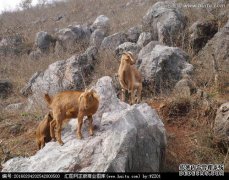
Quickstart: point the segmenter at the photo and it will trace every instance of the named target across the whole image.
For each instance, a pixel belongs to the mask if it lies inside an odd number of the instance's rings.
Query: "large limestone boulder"
[[[178,98],[190,98],[192,94],[196,93],[197,91],[195,84],[192,80],[190,76],[186,74],[184,74],[181,80],[178,81],[175,86],[173,90],[173,95],[177,97]]]
[[[135,57],[137,55],[141,49],[141,47],[135,43],[130,42],[126,42],[118,46],[115,50],[115,54],[117,58],[120,58],[123,53],[123,52],[127,51],[131,51]]]
[[[48,93],[51,95],[63,90],[80,90],[85,88],[84,83],[88,84],[90,80],[90,76],[93,71],[95,63],[97,59],[97,55],[98,51],[96,47],[90,47],[82,54],[78,55],[74,55],[68,59],[59,61],[49,65],[49,66],[46,70],[42,72],[38,72],[33,75],[28,83],[20,92],[28,98],[28,103],[27,110],[32,110],[36,107],[43,109],[47,107],[47,103],[44,100],[44,93]]]
[[[100,29],[96,29],[92,34],[90,38],[90,46],[97,46],[95,47],[99,48],[105,36],[105,32],[104,31]]]
[[[179,48],[174,47],[170,47],[162,45],[156,45],[153,49],[152,51],[144,51],[147,53],[143,54],[143,52],[140,57],[141,61],[139,63],[139,69],[142,75],[143,79],[143,83],[152,91],[156,89],[159,90],[163,90],[163,89],[168,91],[174,87],[175,83],[181,79],[182,75],[186,74],[190,74],[193,70],[193,66],[192,65],[188,63],[189,56],[184,51]]]
[[[197,56],[195,57],[196,67],[196,73],[199,83],[204,84],[209,84],[209,80],[213,80],[214,75],[214,71],[213,67],[217,67],[215,66],[216,64],[219,70],[219,81],[221,82],[221,86],[228,86],[228,79],[229,59],[229,50],[228,52],[229,46],[229,19],[228,21],[223,28],[222,28],[215,34],[213,38],[211,38],[202,50],[198,52]],[[215,64],[214,61],[214,57],[215,59]]]
[[[149,43],[151,41],[152,37],[151,33],[149,32],[142,32],[139,36],[137,43],[139,46],[143,47]]]
[[[149,42],[146,46],[141,49],[138,55],[138,62],[137,63],[138,65],[141,64],[142,60],[143,59],[145,55],[147,55],[152,52],[156,45],[162,45],[160,42],[156,41],[153,41]]]
[[[214,137],[216,142],[224,148],[227,149],[229,144],[229,102],[222,104],[217,111],[217,112],[214,125]]]
[[[106,35],[108,34],[110,27],[110,20],[107,16],[103,15],[99,15],[101,16],[98,16],[91,26],[92,31],[96,30],[97,29],[103,30],[103,31],[105,34]]]
[[[136,43],[138,39],[141,32],[142,28],[141,26],[136,26],[134,27],[130,27],[132,28],[128,29],[127,34],[127,38],[129,42],[131,42]]]
[[[93,136],[89,136],[87,130],[87,123],[84,123],[82,131],[84,137],[82,140],[78,140],[75,133],[77,122],[74,118],[63,128],[62,133],[63,140],[65,143],[62,147],[56,142],[50,142],[46,144],[44,148],[38,151],[34,156],[28,157],[18,157],[8,160],[3,166],[2,172],[159,172],[163,166],[165,155],[166,138],[164,126],[157,113],[146,104],[142,104],[130,106],[125,103],[120,101],[115,94],[111,78],[107,76],[98,80],[98,81],[94,88],[98,93],[100,97],[100,104],[97,113],[95,114],[93,123],[95,126],[95,133]]]
[[[198,51],[202,49],[208,41],[209,40],[213,37],[216,32],[217,34],[218,28],[216,21],[211,20],[207,20],[205,21],[198,21],[193,24],[189,29],[190,37],[190,46],[195,54],[199,52]]]
[[[178,7],[174,2],[166,1],[164,2],[158,2],[153,5],[147,12],[145,16],[143,18],[143,31],[152,33],[152,40],[155,40],[170,46],[172,46],[176,44],[179,37],[178,35],[181,34],[184,29],[186,25],[186,19],[179,8]]]
[[[37,33],[35,39],[35,46],[42,52],[47,52],[52,42],[54,41],[51,35],[46,32],[42,31],[41,31]]]
[[[117,47],[121,44],[127,41],[127,36],[126,34],[122,32],[118,32],[118,33],[113,34],[109,36],[105,37],[101,44],[101,50],[106,50],[114,52]]]
[[[56,53],[59,53],[59,51],[66,51],[66,50],[75,52],[76,47],[84,47],[88,46],[89,42],[90,42],[91,30],[87,25],[70,25],[66,28],[65,28],[58,30],[55,34],[56,38],[58,42],[56,45],[55,49]]]

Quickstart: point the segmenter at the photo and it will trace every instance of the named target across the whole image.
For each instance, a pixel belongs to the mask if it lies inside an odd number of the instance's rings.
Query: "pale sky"
[[[0,13],[5,10],[12,10],[16,9],[22,0],[0,0]],[[37,4],[39,0],[32,0],[32,5],[36,5]],[[48,0],[49,2],[53,0]]]

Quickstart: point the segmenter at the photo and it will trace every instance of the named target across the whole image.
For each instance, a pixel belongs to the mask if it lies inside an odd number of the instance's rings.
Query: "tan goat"
[[[95,91],[93,90],[87,90],[87,88],[84,92],[82,91],[65,91],[58,93],[51,98],[48,94],[45,94],[45,98],[53,112],[53,121],[51,121],[50,126],[50,133],[53,140],[55,140],[55,136],[54,129],[55,127],[57,131],[57,139],[59,143],[59,144],[63,145],[64,144],[62,140],[61,139],[61,131],[63,122],[70,119],[71,118],[78,118],[78,123],[77,136],[80,140],[82,137],[81,130],[83,122],[83,117],[87,115],[89,122],[89,133],[92,137],[93,133],[93,126],[92,124],[93,120],[92,115],[95,114],[98,108],[99,104],[99,97]]]
[[[118,72],[119,81],[122,89],[122,101],[125,101],[125,94],[127,89],[128,93],[131,93],[131,99],[130,103],[133,104],[136,102],[135,96],[136,92],[135,92],[137,89],[137,103],[139,103],[141,99],[142,84],[142,80],[140,72],[137,69],[134,64],[136,63],[136,62],[131,52],[124,52],[122,55],[120,64]]]
[[[52,112],[50,111],[39,124],[36,130],[36,138],[37,144],[39,149],[43,148],[45,145],[45,143],[47,143],[51,141],[50,130],[50,123],[53,119]]]

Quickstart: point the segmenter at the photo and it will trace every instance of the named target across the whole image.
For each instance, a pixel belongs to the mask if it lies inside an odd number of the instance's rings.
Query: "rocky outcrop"
[[[214,125],[214,138],[217,143],[227,150],[229,143],[229,102],[222,104],[218,110],[217,111],[217,112]]]
[[[124,43],[118,46],[115,50],[115,54],[117,58],[120,58],[123,52],[126,51],[131,51],[135,57],[137,54],[138,54],[141,48],[140,46],[135,43],[127,42]]]
[[[4,56],[11,55],[17,55],[25,51],[26,47],[23,41],[23,37],[22,37],[19,35],[11,35],[13,36],[4,37],[0,38],[0,55]]]
[[[155,40],[167,45],[172,46],[176,44],[179,37],[178,35],[180,32],[181,34],[184,29],[186,25],[186,19],[179,8],[173,3],[175,2],[164,1],[166,2],[158,2],[153,5],[147,12],[146,14],[143,18],[143,31],[152,33],[152,40]]]
[[[61,29],[56,32],[55,36],[58,42],[56,45],[55,49],[56,53],[59,53],[59,51],[65,51],[67,50],[71,52],[72,51],[74,52],[76,48],[76,47],[80,46],[81,48],[83,47],[87,47],[90,41],[91,31],[91,29],[86,25],[70,25],[66,28]]]
[[[97,55],[98,51],[96,47],[89,47],[84,53],[79,55],[75,55],[70,58],[66,60],[61,60],[49,65],[49,67],[43,72],[38,72],[34,74],[28,83],[21,91],[22,94],[29,97],[28,102],[27,110],[32,110],[36,107],[42,108],[46,108],[46,104],[43,99],[45,93],[53,94],[62,90],[80,90],[85,88],[84,83],[88,84],[90,80],[90,76],[93,71],[95,63],[97,59]]]
[[[103,41],[102,42],[100,49],[102,50],[115,51],[116,48],[121,44],[127,41],[127,35],[125,33],[121,32],[117,33],[116,33],[112,35],[105,37]]]
[[[187,62],[189,58],[189,56],[184,51],[179,48],[160,45],[156,45],[153,49],[152,51],[148,51],[144,54],[140,52],[141,53],[141,57],[140,55],[141,60],[139,63],[139,70],[141,71],[143,79],[144,79],[143,83],[148,86],[151,91],[156,89],[159,90],[168,90],[174,87],[175,83],[180,80],[182,75],[185,74],[190,74],[193,70],[193,66]]]
[[[51,44],[54,40],[51,35],[46,32],[42,31],[40,33],[39,31],[36,35],[35,40],[35,46],[42,52],[46,52],[48,51]]]
[[[217,32],[212,39],[208,41],[204,48],[200,51],[199,52],[195,58],[196,62],[196,74],[198,81],[202,84],[210,83],[209,82],[209,80],[213,79],[214,75],[214,67],[219,69],[219,77],[221,82],[221,86],[228,86],[227,76],[229,67],[229,50],[228,52],[229,46],[229,35],[228,37],[229,29],[229,20],[226,25]],[[215,59],[215,66],[214,63],[214,57]]]
[[[208,41],[209,40],[213,37],[216,32],[217,34],[218,28],[216,21],[209,20],[207,21],[198,21],[196,22],[191,26],[189,30],[190,34],[190,46],[192,49],[194,54],[198,53],[198,51],[202,49]]]
[[[36,49],[36,50],[30,52],[29,55],[30,60],[38,60],[42,57],[42,53],[40,49]]]
[[[143,47],[149,43],[151,41],[152,37],[151,33],[149,32],[142,32],[139,36],[137,43],[139,46]]]
[[[136,43],[138,39],[141,32],[141,28],[142,30],[141,26],[134,26],[136,27],[131,27],[133,28],[128,29],[127,34],[127,40],[130,42]]]
[[[152,52],[156,45],[162,45],[160,42],[156,41],[151,41],[151,42],[146,45],[146,46],[141,49],[138,55],[138,59],[137,63],[138,65],[141,64],[142,60],[143,59],[145,55],[147,55]]]
[[[40,150],[33,156],[27,158],[23,157],[18,157],[11,159],[4,164],[3,165],[3,172],[159,172],[163,166],[165,155],[166,138],[164,126],[157,113],[146,104],[142,104],[130,106],[120,101],[115,94],[115,91],[112,85],[112,81],[110,77],[102,77],[94,87],[100,96],[100,105],[98,110],[94,117],[95,133],[93,136],[88,136],[87,126],[85,122],[82,130],[84,138],[83,140],[76,139],[75,130],[77,125],[75,119],[72,119],[64,128],[62,134],[63,140],[65,143],[62,147],[56,142],[50,142],[46,144],[44,148]]]
[[[197,92],[197,90],[194,83],[189,75],[185,74],[184,74],[181,80],[179,80],[176,84],[174,88],[173,93],[176,97],[179,97],[184,98],[184,97],[188,98],[193,94]]]
[[[90,46],[97,46],[95,47],[99,48],[105,36],[105,32],[104,31],[100,29],[96,29],[92,34],[90,38]]]
[[[102,30],[105,34],[106,35],[107,35],[110,29],[110,20],[107,16],[103,15],[100,15],[100,17],[99,15],[91,26],[92,31],[97,30],[95,29],[99,29]]]

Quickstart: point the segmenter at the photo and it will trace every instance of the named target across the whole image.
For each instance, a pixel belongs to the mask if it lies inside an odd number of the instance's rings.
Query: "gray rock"
[[[117,33],[116,33],[112,35],[105,37],[104,40],[103,40],[100,48],[102,49],[100,50],[109,50],[113,52],[119,45],[127,41],[127,35],[125,33],[121,32]]]
[[[131,28],[130,28],[127,33],[127,40],[130,42],[136,43],[138,39],[141,32],[141,28],[142,29],[140,26],[136,26]]]
[[[58,43],[55,45],[60,47],[55,47],[55,51],[64,51],[68,50],[70,51],[74,51],[77,45],[78,46],[87,47],[89,44],[91,33],[91,32],[90,28],[86,25],[69,25],[68,28],[61,29],[57,31],[55,35],[57,38]]]
[[[139,66],[141,64],[142,60],[144,57],[144,56],[148,56],[148,54],[152,52],[156,45],[161,45],[161,43],[157,41],[151,41],[151,42],[146,45],[146,46],[141,49],[138,55],[137,65]]]
[[[99,15],[101,16],[98,16],[94,22],[91,27],[92,31],[94,31],[96,29],[100,29],[104,31],[105,35],[107,35],[109,31],[110,27],[110,20],[107,16],[103,15]]]
[[[147,12],[145,16],[143,18],[143,31],[152,33],[152,40],[157,40],[162,43],[171,46],[171,45],[175,45],[178,39],[178,34],[183,32],[184,29],[186,25],[186,19],[174,2],[171,2],[168,1],[164,2],[158,2],[153,5]]]
[[[29,57],[31,60],[38,60],[42,57],[42,53],[40,49],[36,49],[35,51],[30,52]]]
[[[32,92],[31,88],[36,79],[41,73],[39,70],[38,72],[34,73],[31,78],[30,78],[28,82],[20,91],[20,92],[23,96],[27,97],[32,94]]]
[[[214,56],[217,64],[220,69],[219,74],[219,76],[223,78],[220,80],[226,80],[225,82],[221,81],[222,85],[223,86],[227,86],[228,82],[226,79],[228,79],[227,75],[225,74],[228,74],[229,64],[229,50],[228,52],[229,46],[229,35],[228,37],[229,29],[229,19],[227,23],[227,24],[216,33],[213,38],[211,38],[201,51],[199,51],[195,58],[196,60],[196,75],[199,81],[203,84],[208,83],[210,79],[214,78],[213,62],[213,58],[212,53]]]
[[[220,144],[223,148],[227,149],[229,144],[229,102],[222,104],[218,110],[217,111],[217,112],[214,125],[214,137],[216,142]]]
[[[40,49],[41,52],[47,52],[50,46],[52,41],[53,41],[52,36],[46,32],[42,31],[40,33],[39,31],[36,35],[35,40],[35,46]]]
[[[216,21],[211,20],[207,20],[205,21],[198,21],[196,22],[191,26],[189,30],[190,34],[190,46],[192,49],[194,54],[198,53],[198,51],[202,49],[208,41],[209,40],[213,37],[216,32],[217,34],[218,28]]]
[[[196,93],[196,88],[193,81],[192,82],[191,77],[186,74],[185,74],[180,81],[177,82],[174,88],[173,93],[176,97],[183,97],[181,98],[185,97],[187,98],[189,97],[193,94]]]
[[[90,46],[97,46],[95,47],[99,48],[105,36],[105,35],[104,31],[100,29],[96,29],[92,34],[90,38]]]
[[[139,37],[137,43],[139,46],[143,47],[149,43],[151,41],[152,37],[151,33],[149,32],[142,32]]]
[[[9,111],[22,110],[24,109],[25,105],[25,103],[17,103],[13,104],[9,104],[8,106],[6,106],[5,110]]]
[[[141,47],[136,44],[137,43],[126,42],[122,44],[117,47],[115,51],[115,54],[117,58],[120,58],[123,52],[126,51],[130,51],[135,55],[137,55],[139,52],[141,48]]]
[[[102,77],[94,87],[100,96],[100,104],[97,113],[95,114],[93,123],[96,127],[94,136],[89,136],[87,130],[87,123],[84,123],[82,130],[84,139],[80,140],[76,139],[75,131],[77,124],[75,119],[72,119],[63,129],[62,136],[65,143],[62,147],[56,142],[48,142],[45,147],[37,152],[34,156],[28,157],[17,157],[9,160],[3,164],[2,172],[159,172],[163,167],[165,157],[166,137],[164,125],[157,114],[155,110],[151,109],[147,104],[142,104],[130,106],[125,103],[120,101],[115,94],[111,78],[109,77]]]
[[[91,74],[94,69],[94,65],[97,59],[97,55],[98,51],[96,47],[89,47],[83,54],[79,55],[75,55],[70,58],[66,60],[61,60],[49,65],[49,67],[43,72],[35,73],[28,83],[21,91],[22,94],[29,97],[27,105],[25,110],[34,110],[37,106],[37,108],[46,109],[47,107],[46,102],[43,101],[44,93],[48,93],[52,95],[57,92],[64,90],[80,90],[85,88],[83,83],[89,83]]]
[[[25,48],[25,43],[24,45],[23,38],[19,35],[13,35],[11,36],[0,38],[0,55],[6,56],[9,55],[17,55],[21,53],[22,53]]]
[[[0,80],[0,98],[4,98],[9,94],[12,92],[13,85],[12,84],[9,80]]]
[[[189,58],[189,56],[184,51],[179,48],[160,45],[156,45],[153,49],[153,50],[145,54],[141,54],[141,60],[139,69],[141,72],[144,79],[143,83],[150,89],[148,90],[159,90],[163,91],[164,90],[168,91],[172,88],[174,87],[175,83],[181,79],[181,75],[186,74],[190,74],[193,70],[193,66],[187,62]]]

